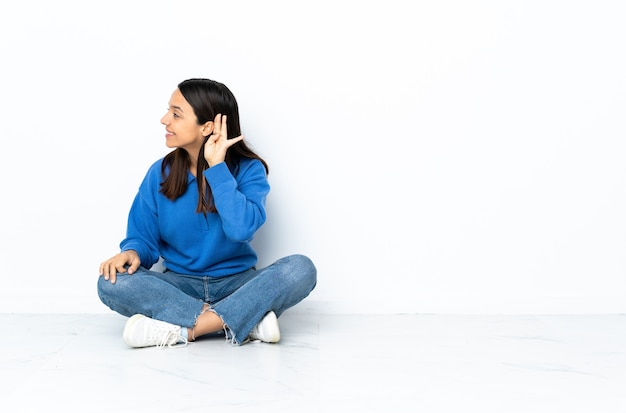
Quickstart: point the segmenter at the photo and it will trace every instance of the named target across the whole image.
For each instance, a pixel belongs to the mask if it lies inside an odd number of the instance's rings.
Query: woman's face
[[[210,133],[209,126],[210,122],[204,125],[198,125],[196,116],[191,106],[183,96],[179,89],[176,89],[171,96],[167,113],[162,117],[161,122],[166,127],[166,146],[170,148],[183,148],[193,156],[197,155],[205,137]]]

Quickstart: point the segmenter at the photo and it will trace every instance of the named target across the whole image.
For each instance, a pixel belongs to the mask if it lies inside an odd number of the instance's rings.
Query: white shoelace
[[[186,338],[179,335],[176,330],[161,328],[157,328],[154,332],[155,336],[154,339],[157,348],[163,348],[166,346],[172,348],[184,347],[188,344],[188,340]],[[172,340],[176,337],[176,341]]]

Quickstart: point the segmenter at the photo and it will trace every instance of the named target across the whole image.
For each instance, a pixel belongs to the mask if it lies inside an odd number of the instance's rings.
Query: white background
[[[626,311],[626,198],[625,194],[626,8],[621,1],[309,1],[30,1],[4,3],[0,15],[2,176],[0,275],[0,312],[109,312],[96,295],[97,265],[118,251],[131,201],[148,166],[168,151],[159,121],[178,82],[190,77],[207,77],[226,83],[238,98],[245,138],[270,164],[269,218],[255,240],[262,266],[291,253],[310,255],[318,267],[318,286],[302,306],[337,312],[485,313],[618,313]]]

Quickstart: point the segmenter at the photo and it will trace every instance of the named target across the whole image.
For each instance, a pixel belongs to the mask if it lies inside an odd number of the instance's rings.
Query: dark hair
[[[194,78],[186,80],[178,84],[178,88],[183,96],[193,109],[199,126],[213,120],[218,113],[227,115],[227,133],[229,138],[239,137],[241,133],[238,105],[232,92],[222,83],[207,79]],[[182,148],[177,148],[165,156],[162,166],[162,173],[163,179],[160,190],[168,199],[175,200],[186,192],[188,184],[187,174],[191,164],[188,152]],[[203,176],[203,171],[210,167],[204,157],[204,143],[198,155],[196,176],[199,198],[196,212],[208,213],[216,212],[211,190]],[[226,153],[225,162],[232,174],[236,176],[240,160],[244,158],[260,160],[268,174],[270,172],[266,162],[241,140],[228,149]]]

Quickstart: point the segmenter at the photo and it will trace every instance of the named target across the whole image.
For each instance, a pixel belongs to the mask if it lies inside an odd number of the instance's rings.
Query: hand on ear
[[[229,147],[244,139],[242,135],[228,140],[227,125],[227,115],[217,114],[213,122],[207,122],[203,131],[203,135],[205,131],[210,135],[205,144],[204,151],[204,156],[210,167],[222,162],[225,160],[226,153]]]

